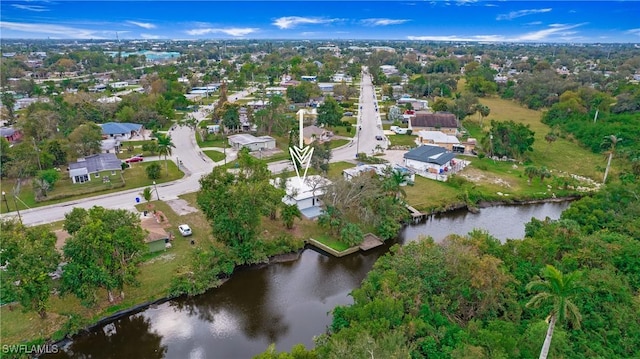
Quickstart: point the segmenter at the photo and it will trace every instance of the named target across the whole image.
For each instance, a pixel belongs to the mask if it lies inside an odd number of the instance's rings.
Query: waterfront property
[[[149,233],[145,239],[145,242],[150,252],[164,251],[166,249],[170,247],[169,241],[170,237],[169,233],[165,230],[165,226],[157,220],[159,219],[153,215],[149,215],[141,217],[141,227]]]
[[[324,194],[324,190],[332,181],[318,175],[307,176],[304,180],[298,177],[293,177],[287,178],[285,188],[286,194],[282,201],[290,205],[295,204],[306,218],[311,219],[318,217],[322,212],[320,197]],[[277,178],[271,182],[273,186],[280,187],[281,178]]]
[[[456,160],[454,153],[438,146],[428,145],[422,145],[404,154],[404,160],[405,166],[413,170],[418,174],[424,177],[441,181],[446,181],[448,175],[453,173],[465,167],[466,161]]]
[[[89,156],[79,159],[75,162],[69,164],[69,175],[73,183],[82,183],[90,181],[93,175],[96,179],[101,178],[103,182],[110,182],[110,177],[121,174],[122,168],[122,161],[116,157],[115,153],[103,153]]]

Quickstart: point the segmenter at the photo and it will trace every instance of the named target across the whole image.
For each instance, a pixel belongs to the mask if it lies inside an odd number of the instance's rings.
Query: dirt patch
[[[482,171],[478,169],[472,168],[467,168],[458,174],[460,176],[466,178],[466,179],[475,183],[482,183],[495,184],[505,188],[511,189],[516,184],[497,176]]]
[[[184,215],[197,212],[199,211],[197,208],[193,207],[186,201],[182,199],[173,199],[175,200],[171,200],[165,201],[177,215],[181,216]]]

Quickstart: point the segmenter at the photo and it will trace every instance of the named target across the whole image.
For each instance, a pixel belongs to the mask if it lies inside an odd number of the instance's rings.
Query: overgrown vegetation
[[[390,253],[379,259],[360,288],[353,291],[354,304],[335,308],[329,333],[316,338],[316,349],[302,352],[297,346],[295,358],[350,358],[393,357],[399,353],[404,357],[421,358],[525,358],[538,357],[549,325],[545,320],[548,316],[555,326],[549,348],[549,357],[579,358],[590,357],[623,358],[634,357],[640,344],[640,305],[636,299],[640,289],[640,265],[638,233],[640,213],[639,183],[612,185],[598,194],[576,202],[557,220],[534,220],[526,225],[526,238],[501,243],[483,231],[474,231],[465,236],[452,235],[440,244],[426,238],[403,247],[393,246]],[[270,349],[259,358],[286,358]]]

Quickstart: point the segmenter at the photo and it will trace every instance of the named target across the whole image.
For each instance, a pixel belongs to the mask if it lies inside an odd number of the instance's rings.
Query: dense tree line
[[[525,239],[501,242],[482,231],[475,231],[465,236],[451,235],[440,244],[426,238],[402,247],[394,246],[390,253],[379,259],[360,288],[353,291],[354,304],[333,309],[333,321],[328,333],[316,339],[316,348],[310,351],[296,350],[290,354],[279,354],[272,348],[258,358],[367,358],[373,357],[452,358],[529,358],[539,356],[550,323],[555,324],[548,357],[580,358],[589,357],[624,358],[634,357],[640,344],[640,308],[636,298],[640,290],[640,244],[637,233],[640,183],[611,185],[597,195],[577,201],[557,220],[533,220],[527,225]]]

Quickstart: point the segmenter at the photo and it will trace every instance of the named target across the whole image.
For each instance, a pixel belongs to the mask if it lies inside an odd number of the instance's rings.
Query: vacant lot
[[[488,131],[491,120],[505,121],[510,120],[529,125],[531,130],[535,132],[535,141],[533,147],[534,151],[529,156],[534,166],[544,166],[548,168],[586,176],[598,180],[602,180],[602,174],[599,168],[604,167],[606,163],[604,158],[582,147],[579,143],[560,138],[550,144],[545,141],[545,136],[552,130],[541,122],[542,112],[526,109],[513,101],[496,98],[481,98],[480,102],[491,109],[490,115],[483,120],[483,130]],[[485,132],[480,133],[479,120],[478,115],[473,115],[464,122],[473,123],[468,126],[472,135],[479,140],[483,137]]]

